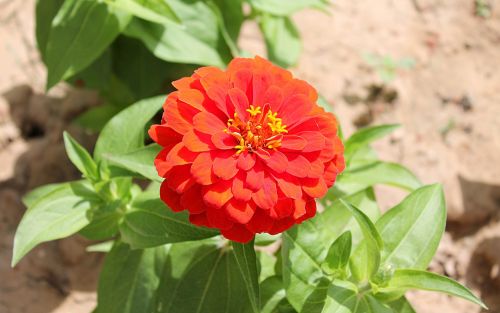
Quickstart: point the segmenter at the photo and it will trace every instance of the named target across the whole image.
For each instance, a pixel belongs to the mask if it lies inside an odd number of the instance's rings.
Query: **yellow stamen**
[[[250,105],[250,109],[245,110],[248,112],[249,112],[252,117],[258,116],[257,115],[262,113],[261,111],[261,107],[259,106],[256,107],[252,105]]]

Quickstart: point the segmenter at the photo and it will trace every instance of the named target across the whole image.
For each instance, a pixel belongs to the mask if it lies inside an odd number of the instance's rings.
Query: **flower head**
[[[213,67],[201,67],[190,77],[183,78],[172,83],[177,90],[169,94],[163,107],[164,111],[161,125],[152,125],[149,133],[152,139],[164,148],[154,161],[159,175],[165,178],[160,191],[161,199],[174,211],[188,210],[192,224],[220,229],[223,236],[234,241],[245,242],[251,240],[256,233],[265,232],[272,234],[279,233],[315,215],[316,211],[315,198],[323,197],[344,167],[343,146],[337,134],[337,123],[333,115],[326,112],[316,104],[317,96],[315,89],[305,82],[294,78],[290,72],[280,68],[261,58],[257,57],[253,59],[236,58],[229,65],[226,71]]]

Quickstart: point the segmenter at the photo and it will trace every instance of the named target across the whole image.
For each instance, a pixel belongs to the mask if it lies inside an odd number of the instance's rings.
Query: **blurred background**
[[[381,158],[402,163],[414,171],[424,183],[440,182],[444,184],[448,211],[448,227],[430,270],[452,277],[479,293],[492,312],[500,311],[500,2],[493,0],[390,0],[364,1],[336,0],[327,13],[310,10],[294,15],[303,41],[303,51],[299,65],[292,70],[299,77],[312,83],[327,100],[332,103],[346,133],[367,125],[397,122],[403,126],[387,139],[375,144]],[[100,103],[99,97],[93,92],[61,85],[44,94],[46,72],[37,52],[34,36],[34,0],[0,0],[0,313],[90,312],[95,304],[95,291],[102,255],[85,252],[87,241],[77,236],[37,247],[14,270],[9,267],[15,229],[25,209],[21,202],[22,194],[36,186],[78,178],[78,174],[66,158],[61,139],[61,130],[71,128],[73,133],[84,132],[70,122],[83,111]],[[435,293],[417,292],[408,297],[419,313],[480,313],[480,308],[462,300]],[[256,25],[247,23],[243,29],[241,46],[250,52],[265,55],[265,50]],[[377,190],[385,209],[398,202],[404,194],[389,188],[381,188]],[[91,145],[92,136],[82,136]]]

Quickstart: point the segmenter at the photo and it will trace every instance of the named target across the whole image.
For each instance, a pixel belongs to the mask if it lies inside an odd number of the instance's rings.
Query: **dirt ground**
[[[336,0],[328,14],[316,11],[302,12],[293,17],[299,26],[303,41],[303,55],[294,72],[317,87],[321,94],[333,104],[347,134],[366,124],[397,123],[403,125],[391,136],[375,145],[382,158],[403,163],[415,172],[424,183],[442,182],[445,188],[448,210],[448,228],[430,269],[459,280],[481,295],[492,312],[500,312],[500,1],[482,1],[491,5],[484,18],[476,15],[475,0],[392,0],[362,1]],[[61,141],[61,131],[68,128],[89,146],[93,139],[69,122],[85,109],[99,103],[97,96],[88,92],[59,87],[44,96],[43,91],[45,72],[35,48],[33,26],[34,0],[0,0],[0,114],[0,313],[89,313],[95,304],[95,289],[102,256],[85,252],[86,241],[77,237],[43,245],[33,251],[13,270],[9,267],[14,231],[25,209],[19,199],[28,190],[42,184],[73,179],[78,176],[65,157]],[[481,313],[479,308],[464,301],[442,295],[421,292],[409,294],[409,298],[419,313]],[[384,83],[380,76],[382,68],[372,65],[367,59],[376,55],[389,57],[393,60],[412,60],[413,65],[396,69],[394,80]],[[254,25],[246,25],[243,31],[242,46],[252,52],[263,54],[261,39]],[[385,209],[396,203],[405,194],[390,188],[379,188],[378,193]]]

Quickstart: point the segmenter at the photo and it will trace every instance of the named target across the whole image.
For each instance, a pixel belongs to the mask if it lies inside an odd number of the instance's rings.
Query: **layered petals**
[[[160,187],[160,198],[175,212],[186,210],[189,214],[189,220],[194,225],[219,229],[224,237],[239,242],[248,242],[257,233],[277,234],[315,215],[316,211],[315,199],[323,197],[345,167],[342,142],[337,134],[337,123],[333,115],[326,112],[316,104],[318,96],[314,88],[305,82],[294,78],[290,72],[280,68],[257,56],[253,59],[235,58],[224,71],[214,67],[201,67],[190,77],[182,78],[172,83],[176,90],[168,96],[163,107],[164,111],[161,124],[152,126],[149,131],[150,137],[163,148],[154,162],[160,176],[166,179]]]

